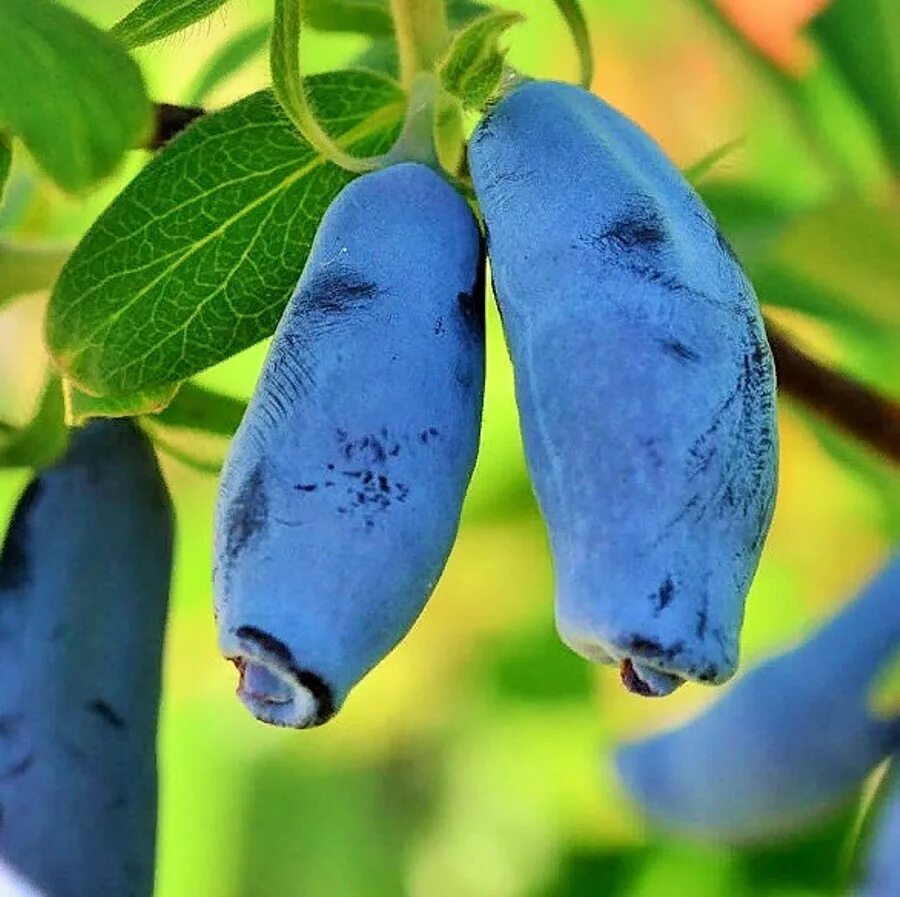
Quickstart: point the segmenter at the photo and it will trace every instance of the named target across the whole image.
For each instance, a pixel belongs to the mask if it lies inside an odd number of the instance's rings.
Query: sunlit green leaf
[[[51,0],[4,0],[0,5],[0,59],[3,65],[0,80],[0,125],[19,135],[44,170],[63,188],[77,192],[111,172],[127,149],[138,144],[151,127],[151,110],[140,71],[115,39]]]
[[[6,440],[0,448],[0,467],[27,467],[40,468],[51,464],[63,454],[68,443],[68,432],[65,422],[63,396],[59,378],[52,376],[48,381],[34,416],[27,426],[17,431]]]
[[[205,101],[208,95],[224,81],[266,48],[270,29],[269,23],[260,23],[249,27],[237,33],[215,52],[199,71],[187,92],[188,103],[199,104]]]
[[[53,285],[71,251],[70,246],[34,246],[24,245],[0,239],[0,308],[10,299],[20,295],[47,289]]]
[[[745,145],[745,138],[741,137],[727,142],[715,148],[683,170],[684,175],[692,184],[696,185],[702,180],[724,159]]]
[[[71,426],[79,426],[94,418],[112,418],[129,417],[159,412],[172,400],[178,388],[178,383],[112,396],[94,396],[83,391],[69,379],[63,379],[63,391],[65,403],[65,420]]]
[[[517,12],[490,12],[472,21],[457,33],[439,67],[440,78],[443,88],[456,97],[468,108],[479,109],[484,106],[498,86],[503,72],[505,53],[499,46],[499,41],[507,29],[523,21],[524,17]]]
[[[819,43],[832,58],[859,99],[868,110],[882,137],[883,144],[895,168],[900,170],[900,38],[900,5],[894,0],[833,0],[813,22],[812,31]]]
[[[64,268],[50,305],[47,326],[48,344],[65,373],[88,390],[99,395],[140,392],[189,377],[271,334],[303,267],[321,215],[352,175],[319,157],[287,120],[270,91],[260,92],[198,122],[164,148],[95,223]],[[348,150],[358,154],[382,153],[392,145],[404,113],[404,98],[397,84],[374,74],[356,71],[310,77],[307,84],[323,125]]]
[[[112,27],[110,32],[128,47],[138,47],[174,34],[205,18],[224,5],[228,0],[144,0],[140,4]]]

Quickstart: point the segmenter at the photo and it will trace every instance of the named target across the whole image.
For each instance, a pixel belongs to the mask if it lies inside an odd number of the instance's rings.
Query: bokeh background
[[[211,607],[210,568],[211,521],[216,479],[162,453],[179,516],[178,550],[167,647],[160,739],[161,803],[157,897],[542,897],[762,895],[797,897],[841,893],[854,871],[859,802],[789,841],[739,850],[691,841],[649,827],[617,783],[611,759],[614,745],[684,721],[717,696],[710,689],[689,685],[663,701],[647,701],[624,692],[614,669],[591,667],[564,649],[554,632],[548,544],[527,481],[518,432],[511,373],[494,308],[490,308],[488,384],[481,455],[455,550],[437,591],[409,637],[354,691],[340,715],[321,730],[287,733],[257,724],[234,698],[235,672],[217,654]],[[594,89],[641,123],[684,168],[725,144],[738,142],[699,182],[774,314],[806,349],[900,398],[900,220],[890,147],[838,64],[805,34],[807,21],[827,0],[585,0],[598,64]],[[784,399],[781,405],[781,486],[774,522],[749,602],[743,644],[745,666],[795,641],[848,598],[879,563],[900,532],[900,483],[888,465]],[[0,222],[0,234],[71,245],[147,157],[136,151],[120,175],[86,198],[60,194],[19,154]],[[270,0],[233,0],[224,10],[189,32],[138,51],[153,97],[183,103],[204,61],[234,33],[270,15]],[[0,416],[27,421],[43,383],[45,358],[39,329],[46,293],[19,298],[0,313]],[[575,80],[577,64],[569,37],[550,0],[498,3],[529,15],[509,36],[511,63],[532,75]],[[361,35],[305,34],[302,61],[307,72],[344,67],[368,45]],[[236,396],[249,396],[266,347],[258,346],[199,377],[202,383]],[[216,108],[268,83],[265,53],[217,89],[207,105]],[[128,10],[127,0],[71,0],[66,4],[106,27]],[[4,522],[29,472],[0,473],[0,523]],[[215,457],[222,447],[198,441],[186,447],[198,457]],[[896,687],[877,699],[900,702]]]

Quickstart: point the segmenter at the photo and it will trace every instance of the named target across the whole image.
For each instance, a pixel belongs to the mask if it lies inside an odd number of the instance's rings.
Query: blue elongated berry
[[[900,556],[896,556],[859,596],[803,644],[753,669],[706,713],[679,729],[621,748],[616,761],[627,788],[651,816],[664,823],[723,841],[766,839],[807,825],[851,795],[876,765],[900,747],[900,717],[885,720],[872,715],[867,707],[869,692],[880,670],[900,649]]]
[[[754,291],[708,210],[672,163],[643,131],[600,99],[574,86],[532,81],[503,98],[477,128],[469,147],[470,168],[485,222],[494,283],[516,379],[516,394],[531,479],[549,530],[557,583],[556,617],[561,637],[571,648],[593,661],[619,663],[626,686],[639,694],[664,695],[686,679],[719,684],[735,673],[745,597],[769,526],[775,497],[777,454],[773,365]]]
[[[351,687],[405,635],[433,590],[454,541],[463,500],[478,449],[484,378],[483,253],[479,229],[465,201],[425,165],[406,163],[357,178],[337,197],[322,221],[302,277],[278,327],[259,382],[225,463],[217,508],[214,581],[220,645],[240,671],[239,697],[258,719],[275,725],[306,727],[323,723],[340,707]]]
[[[895,758],[891,771],[883,804],[880,808],[875,830],[866,857],[864,882],[858,893],[858,897],[896,897],[900,892],[900,769]]]
[[[17,505],[0,558],[0,860],[47,897],[149,897],[153,892],[156,812],[156,741],[161,655],[172,560],[173,516],[168,494],[149,443],[129,421],[101,421],[75,433],[64,459],[30,482]]]

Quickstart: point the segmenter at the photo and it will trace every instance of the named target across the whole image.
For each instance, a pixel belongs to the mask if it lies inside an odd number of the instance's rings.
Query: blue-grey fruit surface
[[[479,228],[466,202],[437,174],[421,164],[405,163],[359,177],[342,191],[323,218],[302,276],[277,329],[258,384],[224,465],[216,514],[214,582],[220,646],[240,671],[239,697],[262,722],[302,728],[324,722],[340,707],[351,687],[397,644],[413,623],[436,584],[455,539],[462,503],[478,450],[484,383],[483,248]]]
[[[665,695],[686,679],[721,684],[735,673],[745,598],[757,566],[773,510],[776,489],[777,447],[774,367],[754,290],[713,218],[684,177],[649,136],[610,105],[576,86],[532,81],[504,96],[480,123],[468,146],[475,191],[484,217],[494,287],[515,372],[516,393],[530,476],[550,534],[555,569],[557,625],[564,642],[589,660],[620,664],[625,684],[638,694]]]
[[[805,642],[751,670],[702,716],[675,730],[621,748],[617,756],[618,769],[629,792],[653,819],[719,841],[771,840],[811,824],[855,794],[871,771],[900,747],[900,717],[882,718],[869,709],[870,694],[884,668],[900,652],[900,556],[894,557],[858,596]]]
[[[99,420],[74,433],[64,459],[31,481],[17,504],[0,557],[0,861],[47,897],[150,897],[153,891],[156,813],[156,740],[162,647],[172,563],[173,515],[168,493],[149,442],[131,422]]]

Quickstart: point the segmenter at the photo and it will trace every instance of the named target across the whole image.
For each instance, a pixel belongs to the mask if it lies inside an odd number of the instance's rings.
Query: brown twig
[[[150,150],[157,150],[183,130],[194,121],[205,114],[205,110],[200,107],[182,106],[166,103],[156,103],[154,110],[154,131],[143,147]]]
[[[893,463],[900,464],[900,403],[816,360],[797,347],[778,325],[767,319],[766,328],[776,367],[779,392],[801,403],[823,419],[876,450]]]

